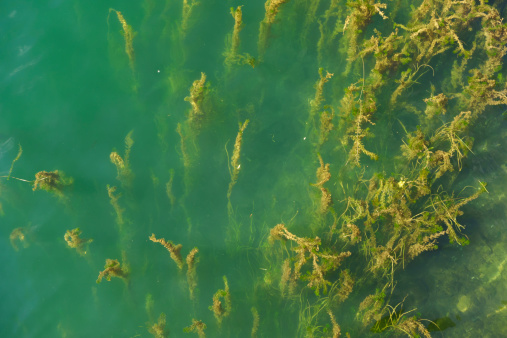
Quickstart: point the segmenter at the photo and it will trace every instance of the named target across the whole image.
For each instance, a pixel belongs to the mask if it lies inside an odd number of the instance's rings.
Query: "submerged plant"
[[[177,265],[180,271],[181,269],[182,271],[184,264],[181,255],[180,250],[181,252],[182,245],[181,244],[175,245],[170,241],[166,241],[164,238],[158,239],[155,236],[155,234],[152,234],[149,238],[152,242],[159,243],[165,247],[169,252],[170,256]]]
[[[225,285],[224,289],[219,289],[213,296],[213,304],[209,308],[213,313],[217,321],[219,327],[220,327],[224,318],[229,316],[231,312],[232,308],[230,293],[227,278],[223,276],[224,285]],[[221,299],[223,299],[225,303],[223,304]]]
[[[204,331],[206,328],[206,324],[200,320],[192,319],[192,325],[188,327],[186,327],[182,330],[186,333],[192,333],[190,332],[197,333],[199,337],[200,338],[205,338],[206,336]]]
[[[237,62],[239,58],[238,54],[240,42],[239,33],[243,27],[241,6],[239,6],[235,9],[231,7],[231,14],[235,21],[233,30],[232,34],[230,38],[230,45],[229,49],[225,53],[225,63],[229,65]]]
[[[229,217],[231,217],[233,212],[231,203],[230,198],[232,193],[232,189],[237,181],[241,166],[239,162],[241,149],[243,138],[242,138],[244,131],[248,124],[250,120],[245,120],[245,122],[239,124],[239,130],[235,142],[232,157],[228,166],[231,179],[227,193],[228,205],[228,209]]]
[[[267,47],[270,31],[280,9],[281,5],[288,2],[290,0],[267,0],[265,3],[265,16],[260,25],[258,41],[258,48],[259,60],[262,61]]]
[[[253,321],[251,333],[251,337],[253,338],[257,337],[257,336],[259,325],[260,318],[257,309],[254,307],[252,307],[251,310],[253,318]]]
[[[189,289],[190,296],[191,300],[195,298],[195,289],[197,285],[196,264],[200,261],[199,260],[196,256],[199,251],[198,248],[193,248],[187,256],[186,258],[187,270],[187,281]]]
[[[202,126],[202,120],[206,117],[203,105],[206,93],[206,89],[205,85],[206,81],[206,74],[201,71],[201,78],[194,81],[190,90],[190,95],[184,98],[185,101],[189,102],[192,108],[188,115],[188,123],[191,129],[197,134]]]
[[[20,144],[19,145],[18,151],[17,155],[12,162],[7,176],[7,180],[9,180],[11,176],[11,174],[13,170],[15,162],[19,160],[22,154],[23,150]]]
[[[118,20],[122,26],[122,34],[124,38],[125,42],[125,51],[128,57],[129,61],[129,65],[133,73],[135,73],[135,56],[133,44],[133,40],[136,33],[135,33],[130,25],[128,25],[126,21],[121,12],[114,9],[110,8],[108,13],[114,12],[116,13]]]
[[[200,4],[200,3],[194,0],[183,0],[182,13],[182,17],[180,29],[181,30],[181,34],[184,38],[189,27],[190,18],[192,14],[194,7]]]
[[[166,328],[166,317],[165,313],[161,313],[156,324],[155,322],[150,328],[149,326],[148,332],[157,338],[164,338],[169,337],[169,333],[167,329]]]
[[[59,170],[54,171],[50,172],[43,171],[39,172],[35,176],[35,180],[33,183],[33,191],[40,190],[44,190],[54,194],[62,199],[64,196],[63,189],[73,183],[73,179],[67,177]]]
[[[321,243],[319,236],[314,239],[298,237],[288,231],[284,224],[279,224],[270,230],[269,242],[273,242],[276,240],[289,240],[296,243],[298,246],[292,249],[296,254],[294,267],[291,278],[294,282],[301,279],[308,282],[307,286],[313,289],[318,296],[321,288],[325,294],[328,286],[332,283],[324,278],[325,274],[329,272],[337,269],[345,258],[351,255],[351,251],[343,252],[337,254],[318,250]],[[311,270],[306,271],[306,274],[302,275],[302,269],[308,261],[311,261]],[[290,269],[284,268],[284,271],[290,271]]]
[[[64,236],[64,239],[69,247],[75,249],[82,256],[86,254],[88,245],[94,240],[92,239],[83,239],[79,237],[82,233],[80,229],[76,228],[72,230],[67,230]]]
[[[123,187],[130,187],[132,183],[133,175],[132,171],[130,167],[130,155],[131,149],[134,143],[132,136],[133,130],[131,130],[125,138],[125,149],[123,158],[115,151],[111,152],[110,157],[111,163],[113,163],[117,170],[117,179],[121,182]]]
[[[9,237],[11,245],[14,249],[14,250],[18,252],[20,244],[23,248],[27,248],[29,245],[27,241],[27,229],[23,227],[20,227],[13,229]]]
[[[110,281],[112,277],[117,277],[126,280],[129,274],[128,268],[125,266],[125,262],[122,267],[118,260],[106,259],[106,262],[104,267],[105,269],[99,273],[98,280],[97,278],[96,283],[100,283],[104,277],[107,281]]]
[[[123,214],[125,210],[121,207],[118,201],[122,195],[121,193],[116,194],[117,187],[107,185],[106,187],[110,201],[110,202],[113,207],[115,211],[116,217],[116,222],[120,228],[120,232],[121,232],[125,221],[123,217]]]

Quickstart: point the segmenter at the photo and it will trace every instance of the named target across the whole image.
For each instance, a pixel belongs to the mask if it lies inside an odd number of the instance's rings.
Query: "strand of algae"
[[[170,176],[169,180],[166,184],[166,194],[169,199],[171,207],[171,209],[173,208],[176,201],[176,197],[174,195],[173,191],[174,173],[174,169],[171,169],[170,172]]]
[[[369,24],[373,15],[377,13],[385,20],[387,17],[382,10],[386,8],[387,4],[376,3],[375,0],[357,0],[348,2],[347,4],[350,9],[350,14],[346,17],[344,25],[342,30],[346,38],[346,42],[348,43],[347,56],[347,63],[346,68],[343,74],[344,76],[348,75],[351,69],[352,62],[356,60],[358,56],[358,42],[359,36],[363,33],[363,29]]]
[[[153,324],[148,328],[148,332],[157,338],[165,338],[169,337],[169,332],[166,328],[166,317],[165,313],[161,313],[159,317],[157,322]]]
[[[364,137],[371,136],[368,128],[363,127],[364,123],[374,125],[375,123],[371,121],[371,117],[376,110],[376,103],[370,86],[365,87],[363,78],[363,85],[359,87],[353,84],[346,89],[345,94],[341,101],[341,109],[343,118],[340,123],[348,125],[345,131],[345,136],[341,141],[345,146],[352,139],[352,149],[350,150],[347,162],[358,167],[360,166],[360,157],[363,153],[374,160],[378,160],[378,155],[365,149],[363,142]],[[364,100],[362,97],[364,94]]]
[[[189,20],[195,6],[199,5],[200,3],[194,0],[183,0],[181,28],[180,27],[182,37],[184,37],[189,27]]]
[[[330,309],[328,309],[327,312],[330,317],[330,320],[332,324],[332,337],[335,338],[339,338],[341,334],[341,331],[339,326],[337,322],[335,317]]]
[[[257,337],[258,330],[260,321],[259,313],[255,307],[253,307],[252,306],[251,311],[253,317],[253,321],[251,333],[251,337],[253,338]]]
[[[329,209],[332,203],[332,198],[329,190],[323,187],[324,183],[328,182],[330,180],[331,176],[329,169],[330,164],[324,164],[323,160],[320,154],[318,154],[318,158],[320,163],[320,167],[318,168],[316,173],[317,179],[317,183],[311,185],[320,189],[321,191],[320,209],[319,210],[321,214],[325,214]]]
[[[180,137],[180,148],[183,165],[186,169],[190,168],[192,162],[187,149],[187,141],[186,143],[187,137],[183,130],[183,126],[180,122],[179,124],[178,122],[176,130],[178,134]]]
[[[131,186],[133,178],[133,173],[130,167],[130,155],[131,149],[134,143],[132,136],[134,130],[131,130],[127,135],[124,140],[125,144],[124,159],[115,151],[111,152],[110,157],[111,163],[113,163],[117,170],[117,178],[122,184],[123,188],[128,188]]]
[[[239,53],[240,39],[239,34],[242,29],[244,25],[242,19],[242,9],[240,8],[244,6],[239,6],[235,9],[231,7],[231,14],[235,21],[232,34],[227,36],[226,41],[226,50],[224,53],[225,58],[224,62],[226,66],[231,66],[235,64],[240,65],[247,64],[254,68],[256,64],[256,60],[250,55],[248,53],[242,54]]]
[[[184,178],[185,188],[185,194],[184,199],[189,192],[192,184],[192,176],[190,170],[198,157],[200,151],[197,139],[203,127],[205,119],[209,119],[211,111],[211,107],[207,93],[209,88],[206,82],[206,74],[201,71],[201,77],[193,82],[189,90],[189,95],[183,99],[191,104],[191,109],[188,111],[186,120],[182,123],[177,123],[177,132],[180,137],[180,148],[183,164],[185,168]]]
[[[122,27],[121,33],[125,42],[125,54],[127,54],[128,59],[129,67],[131,71],[133,80],[133,88],[132,86],[133,91],[137,93],[138,85],[136,78],[135,56],[134,47],[133,41],[136,34],[137,34],[127,22],[120,11],[118,11],[112,8],[109,8],[109,13],[107,16],[107,25],[109,31],[109,17],[111,14],[111,12],[115,12],[116,16]]]
[[[129,275],[129,271],[128,264],[124,261],[122,265],[120,263],[117,259],[114,260],[110,259],[106,259],[106,264],[105,262],[104,270],[100,272],[97,280],[96,281],[97,284],[101,283],[102,279],[104,278],[108,281],[110,281],[112,277],[122,278],[126,282]]]
[[[15,251],[19,251],[19,247],[18,244],[22,244],[23,248],[28,248],[29,244],[27,240],[27,234],[28,232],[26,228],[22,227],[19,227],[12,230],[9,237],[11,245]]]
[[[195,290],[197,286],[197,282],[196,265],[199,261],[199,259],[195,257],[199,251],[198,248],[194,247],[187,256],[185,262],[186,260],[187,268],[187,281],[189,289],[190,297],[191,300],[195,299]]]
[[[319,237],[311,238],[298,237],[288,231],[284,224],[279,224],[270,230],[269,240],[272,244],[276,240],[289,240],[299,245],[293,249],[296,253],[294,268],[291,278],[295,281],[300,279],[308,281],[307,286],[315,291],[316,295],[319,295],[321,288],[326,294],[328,285],[332,284],[324,278],[324,274],[337,269],[345,258],[351,255],[351,251],[342,252],[339,254],[328,253],[319,251],[321,241]],[[301,268],[309,261],[311,261],[312,268],[310,272],[302,276]]]
[[[23,150],[20,144],[17,146],[19,146],[17,155],[13,161],[12,160],[11,166],[8,173],[7,178],[7,180],[9,180],[11,176],[15,162],[18,161],[22,154]]]
[[[108,21],[109,23],[109,16],[111,12],[115,12],[117,16],[118,20],[122,26],[122,34],[124,38],[125,42],[125,51],[128,57],[129,61],[129,65],[133,74],[135,74],[135,56],[133,44],[133,40],[136,33],[135,33],[130,25],[126,21],[121,12],[111,8],[109,10]]]
[[[57,196],[60,200],[64,200],[65,196],[63,190],[67,186],[73,184],[73,179],[69,177],[66,177],[64,173],[58,170],[56,170],[51,172],[41,171],[35,174],[35,181],[33,181],[33,191],[40,190],[44,190],[53,194]]]
[[[239,130],[235,141],[233,153],[229,166],[229,170],[231,178],[229,185],[227,194],[228,204],[228,212],[230,218],[234,212],[233,211],[230,199],[232,192],[232,190],[237,181],[241,166],[239,162],[244,131],[249,122],[248,118],[244,123],[239,123]]]
[[[192,325],[184,328],[183,331],[186,333],[197,333],[199,338],[205,338],[206,336],[204,331],[207,327],[205,323],[200,320],[192,319]]]
[[[269,36],[272,24],[274,23],[277,15],[280,9],[279,7],[290,0],[267,0],[265,4],[265,16],[260,24],[258,42],[258,55],[259,61],[263,60],[266,49]]]
[[[182,246],[181,244],[175,245],[170,241],[166,241],[164,238],[158,239],[155,236],[155,234],[152,234],[149,238],[152,242],[159,243],[162,245],[169,251],[171,259],[176,263],[180,271],[181,269],[182,271],[184,264],[181,255],[181,250]]]
[[[329,134],[334,127],[332,121],[334,117],[334,109],[330,106],[323,106],[322,103],[324,100],[323,89],[324,91],[324,85],[331,79],[334,74],[328,72],[327,70],[324,76],[324,70],[322,67],[318,69],[320,79],[315,83],[315,97],[309,101],[310,109],[308,121],[306,123],[306,132],[309,136],[311,141],[315,146],[318,153],[321,147],[328,139]],[[317,125],[319,125],[319,129],[317,131]],[[319,116],[319,121],[317,120],[317,116]],[[316,136],[317,140],[314,140]]]
[[[309,122],[310,127],[312,130],[316,130],[316,126],[315,117],[321,112],[322,108],[322,102],[324,101],[324,97],[323,92],[325,83],[326,83],[331,79],[334,74],[328,72],[327,70],[324,76],[324,68],[319,68],[318,72],[320,77],[315,84],[315,96],[309,103],[310,107]]]
[[[230,48],[226,51],[225,56],[226,54],[225,63],[230,64],[234,63],[238,56],[239,47],[240,43],[239,33],[243,27],[241,6],[238,6],[235,10],[231,7],[231,14],[235,22],[231,38],[230,44]]]
[[[190,127],[197,134],[202,126],[202,121],[205,116],[205,113],[203,109],[203,104],[205,97],[206,89],[205,85],[206,81],[206,74],[201,71],[201,78],[194,81],[190,90],[190,95],[184,98],[185,101],[189,102],[192,108],[188,115],[187,120]]]
[[[88,246],[93,240],[94,239],[86,239],[80,238],[81,233],[82,233],[80,229],[76,228],[71,230],[67,230],[64,236],[64,239],[69,247],[75,249],[78,253],[79,255],[83,256],[87,254]]]
[[[232,306],[229,288],[228,282],[226,276],[223,276],[224,285],[224,289],[219,289],[213,296],[213,304],[209,308],[213,313],[217,321],[219,328],[221,326],[223,319],[229,316],[232,310]],[[224,306],[220,299],[224,299],[225,305]]]
[[[196,265],[200,260],[196,257],[199,251],[195,246],[189,253],[186,257],[185,261],[187,266],[187,274],[186,272],[188,287],[189,287],[190,299],[195,299],[195,290],[197,286],[197,282]],[[149,238],[152,242],[159,243],[165,247],[169,252],[172,259],[177,265],[180,271],[184,268],[184,263],[181,254],[182,244],[174,245],[171,241],[167,241],[163,238],[157,239],[153,233]]]
[[[110,201],[110,202],[113,207],[115,211],[116,217],[116,222],[118,225],[120,229],[120,233],[122,233],[123,227],[125,221],[123,217],[123,212],[125,211],[120,205],[118,201],[119,199],[122,195],[121,193],[115,194],[117,189],[117,187],[108,185],[106,187]]]

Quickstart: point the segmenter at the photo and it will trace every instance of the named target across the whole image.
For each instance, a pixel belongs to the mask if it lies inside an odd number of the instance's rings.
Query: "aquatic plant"
[[[259,61],[263,60],[266,49],[271,28],[280,10],[281,5],[288,2],[290,0],[267,0],[265,4],[265,16],[260,24],[258,42],[258,53]]]
[[[315,237],[315,239],[298,237],[288,231],[284,224],[279,224],[270,230],[269,241],[272,243],[277,240],[289,240],[296,243],[296,247],[292,249],[296,254],[294,267],[292,274],[291,279],[295,281],[301,280],[308,281],[307,286],[313,289],[318,296],[321,289],[326,293],[328,285],[332,284],[324,278],[324,274],[337,269],[345,258],[351,255],[351,251],[343,252],[337,254],[329,252],[320,252],[319,248],[321,241],[319,237]],[[304,275],[302,275],[302,269],[308,261],[311,261],[312,268]],[[283,271],[285,275],[289,271],[286,267]]]
[[[191,104],[192,110],[189,112],[187,120],[189,125],[196,134],[202,126],[202,121],[205,116],[205,112],[203,109],[203,104],[205,97],[207,88],[205,87],[206,79],[206,74],[201,71],[201,78],[194,81],[190,90],[190,95],[183,99]]]
[[[150,328],[149,326],[148,332],[157,338],[164,338],[169,337],[169,333],[167,329],[166,328],[166,317],[165,313],[161,313],[156,324],[155,322]]]
[[[176,201],[176,197],[174,196],[173,189],[174,176],[175,174],[174,169],[171,169],[170,172],[170,177],[167,183],[166,184],[166,192],[167,196],[169,199],[171,207],[171,210],[174,206]]]
[[[253,338],[257,337],[257,333],[258,333],[260,318],[257,310],[254,306],[253,308],[252,306],[251,311],[253,317],[253,321],[251,333],[251,337]]]
[[[243,27],[241,6],[238,6],[235,10],[231,7],[231,14],[234,20],[234,26],[232,34],[230,38],[230,46],[228,50],[224,53],[226,57],[225,58],[225,63],[229,65],[233,63],[237,62],[238,57],[238,53],[240,42],[239,33]]]
[[[223,319],[229,316],[232,310],[232,306],[229,288],[228,283],[226,276],[223,276],[224,285],[225,285],[224,289],[219,289],[213,296],[213,304],[209,308],[213,313],[217,321],[219,328],[222,324]],[[221,299],[224,299],[225,304],[222,303]]]
[[[86,255],[87,253],[87,248],[89,244],[94,240],[92,239],[84,239],[79,237],[82,233],[80,229],[76,228],[71,230],[67,230],[64,236],[64,239],[69,247],[75,249],[82,256]]]
[[[312,119],[322,107],[322,103],[324,100],[323,93],[324,85],[331,79],[334,74],[328,72],[327,70],[324,76],[324,69],[320,67],[318,71],[319,73],[320,79],[316,82],[315,87],[315,95],[314,99],[310,100],[310,119]]]
[[[319,74],[320,78],[315,85],[315,97],[309,101],[310,109],[309,116],[306,128],[306,132],[312,137],[312,142],[317,144],[317,148],[321,146],[327,138],[330,131],[333,128],[332,119],[334,115],[334,111],[332,107],[326,106],[326,110],[323,110],[322,102],[324,101],[324,96],[323,94],[324,86],[332,77],[334,75],[328,72],[324,75],[324,69],[319,67]],[[319,138],[317,140],[313,139],[314,136]],[[327,110],[331,110],[331,115]]]
[[[152,234],[149,238],[152,242],[159,243],[162,245],[169,251],[171,259],[176,263],[180,271],[181,269],[182,271],[184,264],[181,255],[180,250],[181,252],[182,245],[181,244],[175,245],[170,241],[166,241],[164,238],[158,239],[155,236],[155,234]]]
[[[125,280],[128,278],[129,274],[128,268],[125,263],[121,266],[118,260],[106,259],[106,264],[105,262],[104,270],[100,272],[96,283],[100,283],[104,277],[108,281],[110,281],[112,277],[116,277]]]
[[[200,320],[192,319],[192,325],[188,327],[186,327],[182,330],[186,333],[190,333],[193,332],[198,334],[199,338],[205,338],[206,336],[204,331],[206,328],[206,324]]]
[[[23,248],[27,248],[29,245],[27,241],[27,229],[23,227],[19,227],[12,230],[9,236],[10,241],[11,245],[15,251],[19,251],[19,247],[21,244]]]
[[[121,232],[125,221],[123,214],[125,210],[121,207],[118,201],[122,196],[122,194],[121,193],[115,194],[117,189],[117,187],[108,185],[106,187],[110,201],[110,202],[113,207],[115,211],[116,217],[116,222],[120,228],[120,232]]]
[[[200,4],[200,3],[194,0],[183,0],[182,13],[182,17],[181,24],[180,28],[181,36],[185,36],[190,25],[190,19],[193,11],[196,6]]]
[[[388,305],[385,307],[387,314],[375,323],[375,325],[369,330],[378,333],[387,331],[390,332],[394,332],[399,331],[405,334],[409,337],[422,337],[431,338],[429,331],[417,316],[408,317],[407,314],[414,311],[415,309],[405,312],[404,313],[402,308],[403,304],[399,303],[394,307]]]
[[[16,156],[12,162],[7,176],[7,180],[9,180],[11,176],[14,166],[15,162],[19,160],[22,154],[23,150],[20,144],[18,146],[18,152]]]
[[[352,62],[356,60],[358,56],[357,52],[358,50],[358,46],[359,36],[363,33],[363,29],[367,26],[373,16],[377,13],[385,20],[388,18],[382,10],[387,8],[387,4],[378,3],[374,0],[356,0],[352,1],[348,1],[347,4],[349,9],[349,13],[346,18],[342,30],[345,36],[345,40],[348,45],[347,52],[347,65],[343,74],[345,77],[350,71]]]
[[[190,167],[192,162],[188,153],[187,146],[187,141],[186,143],[187,137],[183,131],[183,127],[181,123],[178,123],[177,126],[176,130],[178,134],[180,137],[180,146],[182,161],[185,168],[189,168]]]
[[[332,338],[339,338],[341,334],[341,330],[337,322],[335,317],[330,309],[328,309],[327,312],[330,318],[330,320],[332,324]]]
[[[108,13],[114,12],[116,13],[118,20],[122,26],[122,34],[124,38],[125,42],[125,51],[128,57],[129,61],[129,65],[131,69],[133,74],[135,73],[135,56],[133,44],[133,40],[136,34],[133,30],[131,26],[127,24],[127,23],[121,12],[114,9],[110,8]],[[108,25],[109,23],[109,14],[108,16]]]
[[[125,138],[125,144],[124,159],[115,151],[111,152],[110,157],[111,163],[113,163],[117,170],[117,179],[121,182],[123,187],[129,188],[132,183],[133,175],[132,171],[130,167],[130,155],[131,149],[134,143],[132,136],[133,130],[131,130]]]
[[[235,142],[232,157],[230,160],[230,165],[228,162],[228,167],[231,179],[228,189],[227,193],[228,205],[228,212],[230,218],[234,212],[233,211],[230,199],[232,192],[232,190],[237,181],[241,166],[241,164],[239,163],[244,131],[250,121],[246,119],[244,123],[239,123],[239,130]]]
[[[186,257],[185,262],[186,260],[187,268],[187,281],[189,289],[190,296],[191,300],[195,298],[195,289],[197,285],[196,264],[200,261],[197,257],[196,259],[196,255],[199,251],[198,248],[193,248]]]
[[[54,194],[60,198],[64,198],[63,189],[73,183],[73,179],[65,176],[64,173],[58,170],[56,170],[51,172],[41,171],[35,174],[35,180],[33,183],[33,191],[40,190],[44,190]]]

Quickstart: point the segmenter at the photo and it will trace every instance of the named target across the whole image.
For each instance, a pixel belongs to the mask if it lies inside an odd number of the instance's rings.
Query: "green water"
[[[181,1],[100,2],[54,1],[5,1],[0,4],[0,259],[0,337],[147,337],[162,312],[166,317],[165,333],[172,337],[198,336],[182,331],[196,319],[205,323],[207,337],[250,337],[254,323],[253,311],[258,313],[257,337],[333,337],[331,312],[345,337],[416,335],[416,331],[398,328],[387,317],[407,319],[414,317],[436,337],[498,337],[506,335],[506,221],[506,73],[501,63],[488,72],[486,64],[501,52],[502,41],[490,50],[484,34],[492,26],[480,12],[505,18],[505,4],[499,0],[475,9],[453,2],[446,12],[434,1],[423,2],[438,7],[442,26],[421,38],[432,40],[450,26],[471,57],[465,64],[456,39],[437,43],[434,54],[417,60],[424,52],[408,37],[431,20],[431,14],[423,15],[417,25],[411,19],[422,1],[388,1],[381,17],[371,1],[292,0],[282,5],[267,32],[265,45],[258,43],[265,12],[263,1],[202,1],[185,12]],[[446,207],[475,193],[486,182],[488,191],[461,207],[456,221],[465,226],[458,235],[470,245],[449,244],[449,233],[437,238],[438,250],[426,250],[410,260],[408,244],[390,252],[392,259],[374,272],[375,256],[404,225],[386,211],[372,223],[378,246],[368,249],[367,217],[350,220],[356,209],[347,206],[351,198],[366,202],[372,215],[381,202],[368,193],[369,182],[395,182],[390,193],[411,189],[425,163],[425,156],[407,161],[401,148],[419,127],[425,134],[428,155],[449,148],[449,141],[438,143],[433,137],[464,110],[474,114],[459,134],[462,157],[454,153],[449,161],[453,168],[437,178],[438,166],[427,165],[430,193],[407,202],[413,219],[422,212],[435,216],[438,196],[449,196]],[[298,242],[294,240],[270,240],[270,230],[282,223],[298,239],[320,237],[320,247],[306,252],[307,260],[291,290],[280,282],[285,259],[295,271]],[[376,59],[380,60],[383,52],[360,54],[372,36],[388,36],[397,29],[401,43],[387,55],[404,57],[383,74],[383,83],[371,93]],[[180,270],[163,246],[148,239],[152,235],[182,245],[181,260],[196,246],[195,289],[190,296],[186,262]],[[328,291],[308,287],[313,253],[324,264],[323,254],[334,255],[350,251],[351,255],[324,274]],[[37,173],[57,171],[74,181],[57,192],[33,190]],[[240,6],[243,14],[243,28],[239,33],[239,63],[225,64],[225,53],[230,50],[234,21],[229,8]],[[223,277],[228,281],[231,305],[219,325],[211,309],[214,294],[225,287]],[[201,106],[204,117],[191,120],[190,87],[206,73]],[[365,321],[359,305],[367,297],[383,290],[385,299],[374,320]],[[95,283],[107,259],[116,259],[128,269],[128,276]],[[352,41],[355,4],[364,4],[360,12],[371,11],[371,19],[357,30],[357,47],[353,53],[347,53]],[[443,93],[448,99],[445,113],[428,118],[425,100]],[[79,252],[66,244],[65,232],[79,227],[83,239],[94,239]],[[362,152],[358,167],[349,153],[362,129],[364,149],[379,156],[375,161]],[[418,74],[394,103],[391,98],[407,69]],[[480,69],[493,84],[488,90],[472,88],[473,69]],[[321,117],[333,110],[332,127],[325,142],[319,142]],[[343,270],[355,280],[352,292],[340,301],[336,293],[343,285]],[[333,74],[323,86],[321,103],[314,107],[320,69]],[[246,121],[238,163],[231,165],[239,125]],[[361,241],[354,243],[345,237],[348,223],[355,223],[361,232]],[[330,180],[318,184],[319,155],[329,167]],[[376,106],[357,131],[354,124],[368,102]],[[122,176],[109,158],[114,150],[127,162]],[[356,84],[352,113],[345,108],[346,89]],[[321,211],[321,187],[332,195],[332,205]],[[106,187],[114,187],[122,218],[118,217]],[[451,69],[462,64],[461,84],[451,83]],[[470,14],[475,18],[460,26],[456,20]],[[126,51],[129,29],[133,38],[131,54]],[[470,98],[474,90],[483,91],[474,102]],[[127,26],[123,27],[116,11],[121,12]],[[237,183],[229,185],[236,167]],[[125,144],[130,138],[134,143],[128,151]],[[414,240],[425,245],[423,234]],[[372,329],[377,321],[382,333]]]

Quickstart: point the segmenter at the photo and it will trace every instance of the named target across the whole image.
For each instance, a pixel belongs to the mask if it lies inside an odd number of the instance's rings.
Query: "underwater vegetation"
[[[111,281],[111,277],[116,277],[125,280],[128,278],[129,273],[128,266],[123,262],[123,267],[117,259],[113,260],[114,259],[106,259],[106,264],[105,262],[104,270],[100,272],[98,277],[96,281],[97,284],[101,283],[101,282],[104,277],[107,281]]]
[[[376,0],[268,0],[264,3],[236,3],[229,9],[222,3],[182,0],[161,2],[145,1],[137,12],[130,7],[104,10],[103,38],[108,40],[111,68],[132,75],[135,90],[125,90],[118,79],[117,113],[105,128],[109,139],[92,136],[101,143],[98,167],[105,168],[100,177],[70,164],[72,179],[61,170],[32,172],[34,180],[17,179],[17,172],[27,172],[31,150],[24,144],[9,160],[10,170],[0,177],[0,214],[5,218],[27,207],[14,208],[16,192],[34,191],[37,198],[53,195],[66,202],[64,210],[49,196],[58,216],[66,219],[65,228],[57,228],[61,244],[84,257],[93,272],[80,294],[93,297],[97,309],[109,301],[131,311],[120,333],[131,336],[268,337],[429,337],[441,330],[456,338],[468,330],[477,336],[507,335],[496,320],[505,314],[505,305],[479,311],[483,289],[504,284],[505,251],[485,243],[483,256],[495,255],[495,271],[480,270],[459,260],[483,240],[481,218],[495,207],[504,208],[505,148],[506,71],[507,33],[504,7],[498,2],[459,0],[380,1]],[[31,244],[29,228],[9,221],[11,251],[20,256],[38,248]],[[446,291],[453,304],[426,304],[423,293]],[[436,270],[441,275],[455,274],[464,280],[460,285],[431,282]],[[480,332],[473,323],[491,320]],[[413,281],[419,268],[427,277]],[[74,264],[86,264],[74,254]],[[47,235],[45,242],[59,242]],[[113,147],[122,138],[121,149]]]
[[[80,229],[76,228],[71,230],[67,230],[64,236],[64,239],[69,247],[75,249],[82,256],[86,255],[88,250],[88,245],[94,240],[92,239],[84,239],[80,237],[81,233],[82,233]]]

